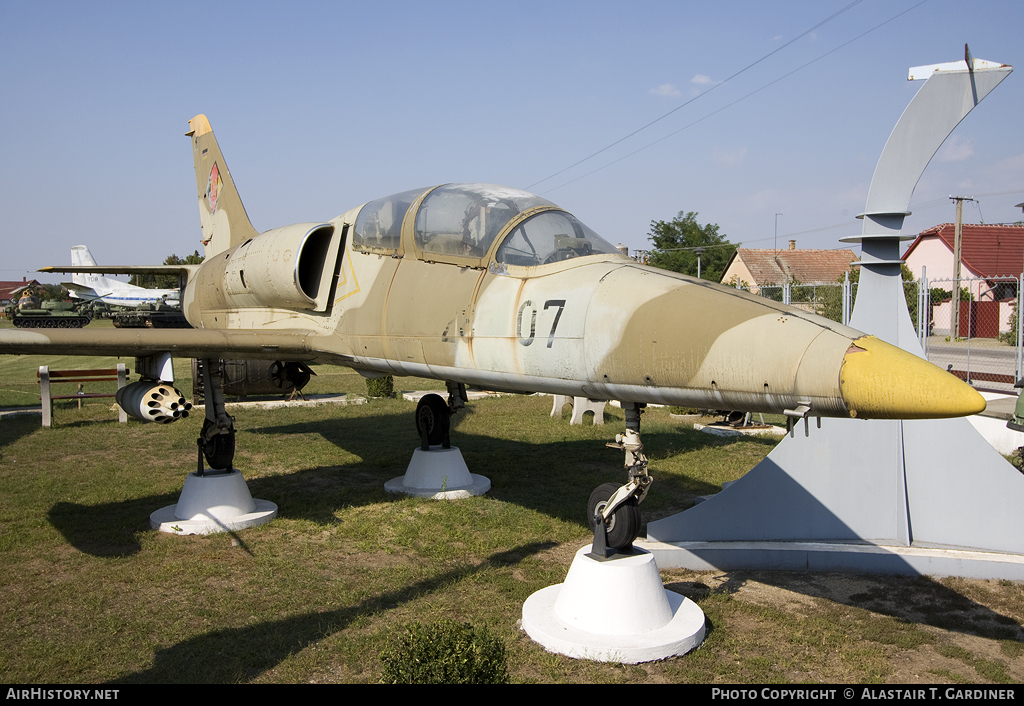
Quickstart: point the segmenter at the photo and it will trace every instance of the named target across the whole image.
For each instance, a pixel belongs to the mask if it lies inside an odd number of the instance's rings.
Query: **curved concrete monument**
[[[937,420],[820,420],[820,429],[801,425],[746,476],[709,500],[678,515],[649,523],[647,544],[660,565],[707,569],[764,568],[804,570],[843,570],[1024,579],[1024,477],[1000,456],[964,418]],[[861,285],[850,325],[924,358],[907,310],[901,278],[900,241],[912,238],[900,234],[914,188],[931,158],[959,122],[1013,70],[1010,66],[972,59],[968,50],[964,61],[910,69],[910,79],[928,78],[898,122],[881,155],[869,190],[862,235],[843,240],[862,243]]]

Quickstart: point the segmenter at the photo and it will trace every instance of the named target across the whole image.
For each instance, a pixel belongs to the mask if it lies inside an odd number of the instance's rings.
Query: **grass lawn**
[[[9,683],[296,682],[377,682],[381,674],[380,654],[389,638],[407,624],[450,618],[487,627],[506,642],[512,679],[517,682],[698,683],[789,682],[1021,682],[1024,678],[1024,586],[1010,582],[774,572],[662,572],[667,586],[696,600],[708,617],[708,638],[694,654],[637,666],[585,662],[547,653],[516,626],[525,599],[535,591],[563,580],[574,552],[589,541],[583,514],[590,491],[601,483],[622,480],[621,454],[604,446],[623,427],[622,411],[608,406],[605,426],[569,427],[567,418],[549,418],[550,398],[511,396],[473,402],[455,420],[454,438],[472,471],[490,477],[493,489],[485,496],[453,502],[390,497],[383,483],[402,474],[418,441],[412,423],[412,402],[370,399],[365,405],[234,411],[239,435],[235,465],[244,472],[253,496],[277,503],[280,517],[267,525],[235,533],[181,538],[148,530],[149,513],[176,501],[186,474],[193,469],[200,415],[168,426],[117,423],[108,401],[57,409],[54,429],[42,430],[37,414],[0,417],[0,673]],[[701,434],[654,408],[644,415],[644,439],[655,481],[642,509],[644,522],[680,511],[755,465],[775,443],[758,439],[728,440]],[[32,394],[39,358],[1,356],[0,377],[6,405],[24,403],[14,392]],[[310,391],[365,393],[363,378],[346,369],[320,367]],[[425,381],[396,379],[396,389],[424,389]],[[76,359],[69,367],[100,366]]]

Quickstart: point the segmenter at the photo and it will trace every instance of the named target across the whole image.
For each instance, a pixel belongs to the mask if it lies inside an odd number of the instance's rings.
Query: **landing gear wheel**
[[[450,429],[450,416],[448,404],[439,394],[428,394],[421,398],[417,406],[415,415],[416,429],[421,440],[425,434],[429,445],[442,445],[448,437]]]
[[[217,434],[205,442],[203,446],[203,452],[207,463],[211,469],[228,470],[232,468],[235,449],[235,434],[233,430],[228,433]],[[205,438],[206,432],[213,425],[209,420],[205,420],[201,439]]]
[[[640,511],[635,497],[630,497],[627,501],[618,507],[613,514],[606,522],[607,547],[617,549],[628,549],[639,534],[641,526]],[[603,511],[612,495],[621,487],[614,483],[608,483],[600,486],[593,491],[588,502],[588,523],[592,531],[597,531],[597,527],[594,517]]]

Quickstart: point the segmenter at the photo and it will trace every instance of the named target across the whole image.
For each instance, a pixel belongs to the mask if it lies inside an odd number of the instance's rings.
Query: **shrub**
[[[1017,338],[1017,329],[1019,324],[1018,319],[1018,301],[1013,301],[1012,308],[1008,323],[1008,331],[999,333],[998,339],[1002,342],[1012,346],[1016,346]]]
[[[479,684],[508,682],[507,663],[504,643],[485,628],[474,628],[471,624],[445,619],[425,626],[417,622],[407,626],[397,635],[392,637],[381,654],[383,669],[382,683],[395,684]]]
[[[377,378],[366,378],[367,392],[370,397],[385,398],[389,398],[394,396],[394,387],[393,376],[388,376]]]

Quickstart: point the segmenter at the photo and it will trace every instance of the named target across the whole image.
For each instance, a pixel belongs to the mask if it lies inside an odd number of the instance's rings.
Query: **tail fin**
[[[97,264],[91,254],[87,246],[83,245],[71,246],[71,264],[75,266],[96,266]],[[88,286],[86,275],[81,273],[72,273],[72,282],[79,285]]]
[[[202,231],[202,240],[207,258],[241,243],[257,234],[250,222],[232,179],[209,122],[205,115],[201,114],[189,120],[190,130],[186,135],[191,138],[192,144]]]

